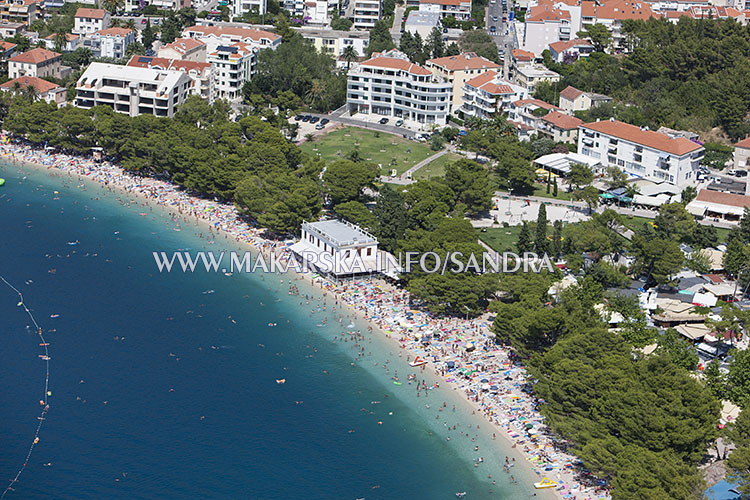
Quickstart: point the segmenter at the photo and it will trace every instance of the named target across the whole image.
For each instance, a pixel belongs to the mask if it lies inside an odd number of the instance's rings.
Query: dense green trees
[[[731,19],[722,20],[712,19],[694,20],[683,16],[675,25],[666,19],[651,18],[646,21],[624,20],[623,31],[633,52],[623,57],[615,57],[599,52],[570,64],[555,64],[548,60],[548,66],[564,76],[559,88],[570,85],[583,90],[602,93],[613,96],[616,100],[615,105],[595,108],[584,114],[587,120],[612,116],[635,125],[666,126],[675,128],[707,131],[715,126],[721,126],[733,140],[750,133],[750,122],[745,118],[750,109],[750,30]],[[587,28],[598,50],[610,43],[605,33],[595,25]]]
[[[470,30],[463,32],[459,40],[458,44],[462,52],[473,52],[492,61],[499,62],[497,50],[497,46],[492,37],[483,30]]]

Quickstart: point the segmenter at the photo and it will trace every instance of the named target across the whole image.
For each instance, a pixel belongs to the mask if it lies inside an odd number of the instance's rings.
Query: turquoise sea
[[[413,385],[395,386],[383,363],[405,379],[409,369],[391,344],[368,337],[364,342],[368,356],[358,361],[352,343],[332,342],[353,320],[336,321],[330,296],[324,311],[318,299],[289,295],[288,275],[158,274],[151,251],[219,249],[223,241],[210,245],[193,233],[202,229],[177,224],[159,210],[141,206],[137,202],[66,176],[0,163],[0,176],[8,181],[0,190],[0,274],[20,289],[50,343],[50,410],[29,464],[7,499],[362,499],[449,499],[466,490],[466,499],[528,499],[534,478],[514,469],[518,483],[511,484],[501,465],[505,457],[492,446],[488,424],[478,431],[468,406],[457,404],[456,394],[443,387],[417,399]],[[22,464],[34,435],[44,384],[44,369],[39,342],[13,292],[0,283],[0,423],[0,480],[11,479]],[[367,328],[357,321],[348,331]],[[482,455],[484,463],[475,468],[474,461]]]

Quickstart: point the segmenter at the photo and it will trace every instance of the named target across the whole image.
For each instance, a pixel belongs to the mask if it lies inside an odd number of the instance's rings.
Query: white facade
[[[95,106],[104,105],[112,107],[115,111],[133,116],[144,114],[151,114],[161,117],[172,117],[177,106],[183,103],[188,95],[192,83],[190,77],[180,71],[149,69],[94,62],[89,65],[76,84],[76,98],[73,105],[85,109],[89,109]]]
[[[89,35],[84,38],[83,46],[91,50],[93,57],[119,59],[124,58],[128,45],[135,42],[135,35],[132,30],[123,28],[110,28]]]
[[[257,49],[239,42],[229,46],[219,46],[215,51],[210,53],[207,60],[216,69],[216,89],[218,97],[233,100],[240,98],[243,84],[254,76],[257,59]]]
[[[426,42],[433,28],[440,27],[440,14],[436,12],[422,11],[411,11],[407,19],[404,24],[404,31],[411,33],[412,35],[419,34],[422,40]]]
[[[212,26],[194,25],[196,26],[186,27],[183,31],[183,37],[199,40],[205,44],[209,53],[215,51],[218,46],[223,45],[232,45],[233,43],[240,42],[261,49],[269,48],[274,49],[278,47],[281,43],[281,36],[267,31],[250,28],[229,26]]]
[[[354,12],[353,27],[356,29],[371,29],[380,18],[382,13],[382,0],[352,0],[354,3]]]
[[[359,64],[353,65],[348,74],[347,93],[347,108],[350,113],[359,112],[390,116],[421,123],[446,124],[449,116],[452,92],[452,84],[434,75],[428,70],[409,61],[406,55],[394,49],[383,53],[374,53],[372,58]]]
[[[327,25],[329,20],[328,10],[329,4],[327,0],[309,0],[305,2],[303,18],[306,24],[310,25],[323,26]]]
[[[531,65],[517,67],[515,71],[515,81],[521,86],[527,89],[529,93],[533,94],[538,84],[545,81],[554,82],[559,81],[561,77],[558,73],[550,70],[543,66]]]
[[[163,46],[158,49],[157,56],[162,58],[171,59],[178,59],[187,61],[202,62],[206,62],[207,52],[206,44],[198,40],[190,38],[178,38],[173,42]]]
[[[134,67],[181,71],[187,74],[190,78],[192,82],[190,89],[190,95],[196,95],[207,100],[210,104],[216,100],[216,69],[210,64],[206,62],[199,62],[148,56],[133,55],[126,65]]]
[[[605,167],[616,166],[632,177],[639,177],[655,181],[666,182],[680,187],[695,184],[696,174],[705,148],[685,138],[674,138],[611,119],[611,120],[584,124],[579,127],[578,142],[578,153],[600,161]]]
[[[71,33],[83,35],[90,34],[109,28],[110,24],[110,14],[106,11],[102,9],[79,8],[75,14],[74,23],[74,27]]]
[[[501,79],[500,74],[495,71],[489,71],[464,83],[463,96],[463,103],[460,109],[464,116],[471,116],[482,119],[491,119],[498,115],[509,111],[512,103],[528,97],[528,90]]]
[[[233,17],[241,16],[247,13],[255,11],[260,15],[266,14],[267,4],[267,0],[232,0],[230,6],[231,13]]]
[[[338,57],[342,56],[344,51],[347,47],[352,46],[359,57],[364,56],[369,44],[369,32],[346,31],[326,30],[303,28],[296,30],[305,38],[311,40],[317,50],[326,52],[334,57]]]
[[[457,20],[462,21],[469,20],[471,16],[472,5],[471,0],[420,0],[419,5],[419,11],[424,12],[430,12],[437,13],[442,18],[449,16],[453,16]]]

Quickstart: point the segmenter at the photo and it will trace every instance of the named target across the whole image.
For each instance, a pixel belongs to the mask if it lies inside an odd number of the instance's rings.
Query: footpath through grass
[[[357,147],[361,158],[383,166],[383,174],[389,174],[394,167],[399,175],[421,161],[435,154],[427,144],[420,143],[387,133],[355,127],[344,127],[319,137],[312,142],[306,142],[299,145],[301,149],[311,155],[320,154],[327,163],[343,159]]]
[[[446,166],[450,163],[454,162],[462,158],[462,156],[452,153],[447,153],[415,171],[413,177],[416,180],[427,180],[431,178],[444,177]]]

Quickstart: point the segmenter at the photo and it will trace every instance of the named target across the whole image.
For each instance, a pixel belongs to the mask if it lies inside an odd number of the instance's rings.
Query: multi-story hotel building
[[[353,27],[356,29],[371,29],[380,18],[382,13],[382,4],[381,0],[354,0],[354,12]]]
[[[526,89],[501,79],[500,74],[496,71],[488,71],[465,82],[463,90],[463,103],[460,109],[464,116],[471,116],[482,119],[491,119],[498,115],[508,111],[512,103],[527,98],[528,94]]]
[[[151,114],[161,117],[172,117],[177,106],[183,103],[189,93],[192,83],[189,76],[181,71],[142,68],[95,62],[89,65],[76,84],[76,98],[73,105],[87,110],[95,106],[104,105],[112,107],[115,111],[133,116],[144,114]]]
[[[578,153],[601,160],[603,166],[616,166],[632,177],[640,177],[659,182],[666,182],[679,187],[696,183],[697,171],[705,150],[702,146],[686,138],[677,138],[611,119],[579,125]]]
[[[209,63],[167,58],[133,55],[126,66],[134,67],[181,71],[187,74],[192,79],[192,85],[190,88],[190,95],[196,95],[207,100],[210,104],[216,100],[216,69]]]
[[[405,54],[394,49],[381,53],[373,53],[371,58],[361,63],[352,66],[348,74],[347,95],[347,108],[350,113],[361,112],[396,117],[420,123],[446,124],[450,113],[452,84],[433,74],[430,70],[410,62]]]

